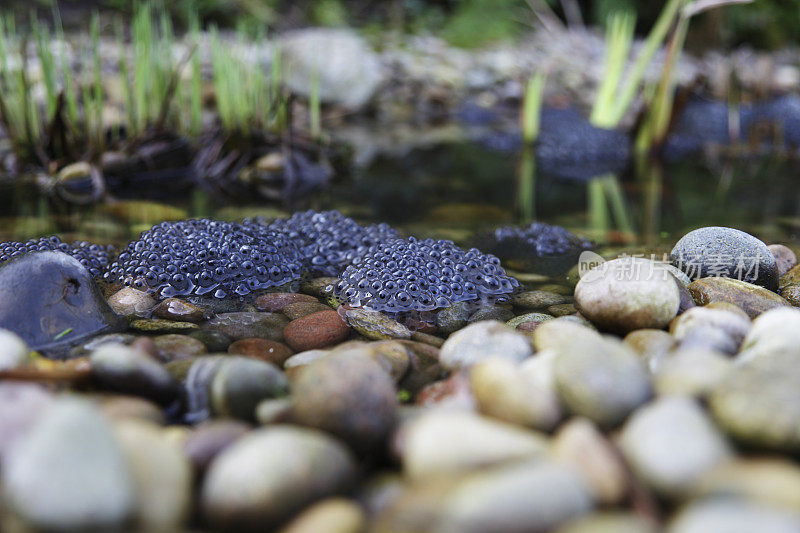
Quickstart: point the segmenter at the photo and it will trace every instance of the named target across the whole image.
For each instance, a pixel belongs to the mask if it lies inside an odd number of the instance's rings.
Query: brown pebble
[[[350,329],[336,311],[326,310],[302,317],[292,321],[287,325],[284,331],[285,341],[296,351],[303,351],[326,347],[343,342],[349,335]]]
[[[228,353],[236,355],[241,355],[255,358],[267,361],[281,367],[286,360],[295,353],[286,345],[280,342],[257,338],[247,338],[233,342],[228,348]]]
[[[313,296],[300,293],[285,293],[278,292],[274,293],[268,293],[260,296],[255,300],[254,304],[257,309],[264,311],[269,311],[274,312],[283,310],[286,305],[299,302],[304,302],[313,303],[319,301]]]
[[[211,318],[211,312],[205,308],[194,305],[177,298],[168,298],[157,305],[153,310],[153,315],[160,318],[170,320],[185,322],[199,322]]]
[[[319,302],[294,302],[287,305],[280,311],[291,320],[294,320],[317,312],[330,310],[330,307]]]
[[[794,252],[789,248],[780,244],[772,244],[767,247],[771,251],[775,258],[779,277],[784,275],[796,265],[797,265],[797,258]]]

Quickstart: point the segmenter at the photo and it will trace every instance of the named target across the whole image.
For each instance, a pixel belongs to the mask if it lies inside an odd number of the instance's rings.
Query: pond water
[[[336,177],[332,184],[309,199],[289,207],[262,202],[232,205],[216,195],[197,190],[140,199],[133,196],[115,204],[90,207],[68,205],[44,199],[33,184],[0,185],[0,240],[20,240],[55,232],[67,239],[84,239],[105,243],[123,243],[158,221],[180,218],[209,216],[237,220],[249,216],[275,217],[299,209],[337,209],[363,222],[384,221],[419,237],[437,236],[463,242],[475,231],[534,219],[564,226],[601,244],[669,245],[690,228],[706,225],[727,225],[755,233],[767,242],[793,242],[800,232],[800,193],[795,160],[776,158],[728,158],[717,155],[696,156],[665,164],[647,161],[620,174],[585,180],[566,179],[530,168],[527,180],[519,180],[524,158],[519,152],[500,152],[474,142],[459,142],[410,151],[402,156],[380,156],[348,177]]]

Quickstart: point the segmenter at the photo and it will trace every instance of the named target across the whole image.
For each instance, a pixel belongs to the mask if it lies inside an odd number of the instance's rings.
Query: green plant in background
[[[535,218],[535,203],[536,165],[534,145],[538,137],[544,88],[546,81],[546,75],[542,72],[537,72],[528,81],[523,101],[523,108],[521,118],[524,146],[521,154],[519,168],[517,197],[519,214],[523,223],[531,221]]]

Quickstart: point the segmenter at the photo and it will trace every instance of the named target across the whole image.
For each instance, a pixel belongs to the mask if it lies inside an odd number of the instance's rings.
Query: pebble
[[[573,468],[579,473],[593,493],[593,499],[599,503],[610,506],[621,503],[629,492],[628,472],[615,447],[608,441],[591,421],[581,418],[574,418],[561,426],[552,443],[551,450],[554,458]]]
[[[288,398],[276,398],[274,399],[266,399],[262,401],[257,405],[255,414],[257,422],[262,425],[268,425],[287,422],[290,422],[292,417],[292,401]]]
[[[283,332],[289,321],[285,316],[279,313],[245,312],[222,313],[204,324],[203,329],[220,332],[225,334],[233,340],[256,337],[277,341],[283,341]]]
[[[541,313],[528,313],[514,317],[506,322],[507,326],[524,331],[529,331],[531,332],[542,323],[549,320],[553,320],[554,316],[549,314]]]
[[[107,343],[130,345],[139,338],[135,335],[124,333],[113,333],[96,336],[75,346],[70,352],[70,357],[81,357],[89,355],[93,351],[100,346]]]
[[[445,408],[454,410],[475,411],[477,407],[468,376],[465,372],[453,372],[447,378],[429,383],[419,390],[415,397],[415,405],[422,407],[429,407]]]
[[[218,454],[249,433],[252,429],[250,425],[242,421],[227,419],[217,419],[202,424],[192,429],[183,443],[183,452],[189,459],[192,465],[200,472],[204,472]]]
[[[0,381],[0,429],[0,462],[17,439],[26,434],[29,430],[48,409],[53,402],[53,397],[45,388],[37,384],[24,383],[9,381]]]
[[[472,324],[451,335],[442,346],[440,354],[440,362],[446,368],[452,370],[466,368],[482,360],[492,357],[500,357],[520,361],[532,355],[533,351],[530,343],[526,337],[500,322],[496,321],[485,321]]]
[[[467,323],[478,322],[488,320],[494,320],[502,322],[506,322],[514,318],[514,313],[509,309],[502,307],[488,307],[479,309],[469,316]]]
[[[571,521],[558,529],[556,533],[658,533],[659,529],[655,520],[630,512],[614,511],[592,513]]]
[[[151,294],[129,287],[124,287],[111,295],[108,299],[108,303],[112,310],[119,315],[126,316],[143,316],[153,308],[156,304],[155,300]]]
[[[562,317],[543,322],[534,332],[531,338],[536,351],[567,349],[573,343],[579,341],[591,343],[599,341],[602,337],[597,331],[584,325],[572,321]]]
[[[167,334],[154,337],[153,339],[159,358],[164,361],[172,361],[202,355],[208,353],[208,349],[204,343],[199,340],[186,335],[178,334]]]
[[[179,391],[179,384],[170,374],[165,367],[150,357],[128,346],[117,344],[104,344],[95,350],[90,357],[93,378],[104,388],[125,394],[140,396],[150,399],[160,404],[165,405],[177,399]]]
[[[300,288],[303,293],[320,297],[327,297],[333,294],[333,286],[340,280],[335,277],[320,277],[318,278],[314,278],[302,283]]]
[[[741,345],[741,352],[737,359],[742,362],[775,355],[794,354],[800,359],[800,310],[792,308],[779,308],[761,314],[754,320]]]
[[[192,475],[191,464],[179,445],[169,440],[162,429],[150,423],[128,419],[115,424],[114,435],[126,460],[132,477],[135,505],[133,512],[133,520],[137,527],[145,531],[161,531],[178,530],[188,519],[192,504]]]
[[[543,310],[553,305],[563,304],[569,301],[569,297],[560,294],[543,290],[530,290],[518,293],[511,297],[510,303],[516,307],[529,310],[536,311]]]
[[[656,372],[654,378],[654,389],[658,395],[682,395],[703,398],[708,396],[724,378],[733,365],[731,359],[722,353],[707,349],[687,348],[681,348],[665,359]]]
[[[129,327],[134,330],[145,333],[187,333],[199,329],[199,325],[192,323],[161,319],[138,319],[131,321]]]
[[[473,366],[470,372],[471,387],[480,412],[488,416],[511,423],[545,431],[552,430],[562,417],[562,409],[555,388],[551,362],[544,361],[549,358],[547,353],[540,353],[520,363],[502,358],[493,358],[484,360]]]
[[[403,339],[408,339],[412,337],[412,333],[408,327],[380,312],[366,308],[345,308],[343,306],[338,309],[346,318],[346,323],[366,338],[374,340]]]
[[[431,345],[409,340],[400,340],[399,342],[408,348],[409,364],[409,368],[399,383],[400,387],[413,393],[415,393],[427,384],[432,382],[441,377],[444,371],[440,363],[440,350]]]
[[[678,316],[670,325],[670,334],[684,345],[695,347],[699,345],[725,353],[732,354],[737,352],[745,336],[750,328],[751,322],[747,315],[741,308],[721,302],[703,307],[695,307]],[[709,330],[717,330],[717,335],[709,334]]]
[[[379,364],[389,375],[395,383],[399,382],[407,372],[410,365],[410,358],[409,349],[400,340],[386,340],[382,341],[365,342],[355,341],[338,345],[331,353],[356,354],[362,354],[371,358]]]
[[[711,394],[709,403],[717,424],[738,441],[759,449],[792,453],[800,452],[800,370],[795,352],[759,357],[733,367]]]
[[[722,276],[756,284],[773,291],[777,289],[778,273],[775,257],[766,244],[749,234],[733,228],[711,226],[697,229],[683,236],[671,251],[670,256],[671,263],[681,269],[693,280],[715,276]]]
[[[191,360],[183,380],[184,389],[187,402],[187,417],[192,422],[203,421],[213,414],[222,417],[226,416],[246,420],[253,420],[256,406],[262,399],[285,396],[288,389],[288,382],[284,374],[274,365],[265,361],[241,356],[225,355],[227,356],[205,356]]]
[[[282,533],[317,533],[321,532],[332,533],[359,533],[366,530],[367,518],[364,511],[356,502],[343,498],[328,498],[310,506],[279,531]]]
[[[457,474],[476,469],[524,459],[544,457],[547,452],[548,440],[544,434],[468,412],[435,409],[423,413],[402,425],[397,434],[404,476],[411,480],[420,480],[448,474]]]
[[[318,500],[343,492],[348,489],[356,474],[356,466],[353,458],[345,447],[334,439],[318,431],[290,426],[273,426],[251,432],[228,447],[213,460],[206,474],[201,491],[201,510],[212,526],[222,529],[250,529],[262,531],[277,524]]]
[[[395,424],[398,406],[394,384],[386,371],[369,356],[335,352],[306,366],[292,382],[292,402],[293,418],[300,424],[324,430],[342,439],[358,450],[372,450],[382,445]]]
[[[163,425],[167,422],[162,407],[150,400],[137,396],[122,395],[117,393],[109,394],[93,394],[92,398],[107,419],[116,421],[126,419],[134,419],[148,422],[158,425]]]
[[[547,313],[556,317],[572,315],[578,312],[576,306],[572,303],[567,303],[563,304],[559,304],[550,306],[546,308]]]
[[[779,288],[783,288],[790,285],[794,285],[800,283],[800,265],[796,265],[796,266],[792,268],[779,279]]]
[[[756,531],[760,533],[795,533],[800,531],[800,515],[771,507],[732,498],[726,499],[714,499],[695,501],[684,506],[670,522],[665,533],[751,533]]]
[[[294,352],[287,345],[280,342],[257,338],[238,339],[227,348],[228,353],[235,355],[241,355],[255,358],[270,362],[279,367],[283,366],[284,362],[292,356]]]
[[[287,344],[295,351],[303,351],[328,347],[343,342],[350,335],[350,329],[347,324],[336,311],[328,309],[311,314],[292,320],[286,327],[283,334]]]
[[[565,349],[557,349],[557,355],[554,365],[556,387],[561,400],[570,412],[588,418],[602,427],[613,427],[623,421],[631,412],[649,399],[651,395],[650,377],[643,363],[630,348],[621,342],[611,338],[600,338],[596,341],[591,342],[578,338]]]
[[[760,314],[771,309],[784,306],[789,307],[789,303],[777,294],[760,286],[730,278],[713,277],[696,280],[688,287],[696,303],[703,306],[716,302],[727,302],[735,305],[743,310],[750,318],[754,318]]]
[[[0,370],[11,369],[21,365],[26,362],[30,351],[25,341],[12,331],[0,329]]]
[[[16,515],[29,528],[48,530],[118,530],[131,517],[136,505],[132,479],[124,456],[113,436],[112,429],[96,407],[87,401],[73,397],[61,397],[3,457],[3,493],[6,509]]]
[[[291,320],[293,320],[315,313],[325,311],[331,311],[330,307],[322,303],[314,301],[316,302],[297,302],[288,304],[280,311]]]
[[[594,506],[592,495],[586,484],[571,468],[550,462],[533,461],[518,465],[500,467],[471,475],[454,487],[444,502],[438,530],[447,532],[478,533],[490,531],[498,533],[508,533],[525,531],[540,532],[551,530],[559,525],[589,512]]]
[[[641,329],[633,331],[626,335],[623,341],[626,345],[633,349],[641,358],[651,373],[656,372],[664,360],[667,354],[676,344],[676,339],[671,335],[663,330],[651,329]]]
[[[200,322],[209,318],[211,314],[210,310],[185,301],[178,298],[168,298],[158,304],[153,310],[153,315],[159,318],[176,321],[189,322]]]
[[[218,331],[200,330],[191,332],[188,336],[202,342],[206,347],[208,352],[214,353],[226,351],[232,341],[230,337],[223,333]]]
[[[300,302],[316,303],[319,301],[313,296],[300,293],[285,293],[277,292],[264,294],[256,298],[254,304],[256,308],[261,311],[277,312],[282,311],[284,307],[290,304]]]
[[[466,326],[473,311],[470,303],[465,301],[455,302],[439,311],[436,315],[436,323],[440,332],[444,334],[451,334],[461,329]]]
[[[800,511],[800,466],[795,462],[786,458],[772,457],[755,457],[751,458],[740,458],[722,465],[705,476],[692,496],[701,498],[719,496],[734,497],[777,507],[788,510]]]
[[[684,496],[710,471],[732,458],[732,451],[726,441],[700,406],[691,399],[680,396],[661,397],[635,413],[627,422],[620,433],[619,442],[622,453],[636,476],[659,495],[670,498]]]
[[[768,246],[768,248],[775,258],[778,275],[780,278],[795,266],[797,265],[798,261],[795,253],[791,249],[784,245],[778,244],[773,244]]]
[[[646,259],[631,257],[625,257],[606,262],[584,274],[575,288],[575,304],[582,315],[602,329],[622,333],[644,328],[662,329],[677,315],[680,305],[680,295],[679,284],[671,273],[661,264]]]
[[[795,307],[800,307],[800,284],[791,284],[780,289],[780,293],[781,297],[785,299],[791,305]]]

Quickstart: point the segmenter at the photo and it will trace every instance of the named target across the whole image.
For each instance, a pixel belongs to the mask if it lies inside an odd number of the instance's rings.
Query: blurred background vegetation
[[[517,38],[529,28],[535,19],[530,4],[547,3],[561,17],[565,6],[579,7],[581,20],[588,25],[603,25],[609,13],[621,9],[632,9],[637,15],[637,33],[645,34],[658,16],[663,3],[650,0],[308,0],[173,0],[164,2],[178,23],[188,21],[187,13],[195,12],[205,24],[214,23],[222,27],[247,23],[280,31],[308,26],[348,26],[361,28],[365,33],[378,35],[388,30],[410,33],[430,33],[443,37],[453,45],[470,48]],[[800,0],[759,0],[750,4],[727,10],[713,10],[696,21],[689,47],[729,47],[744,43],[762,49],[772,49],[800,43]],[[72,23],[81,28],[88,11],[96,10],[130,14],[135,2],[128,0],[59,0],[59,4],[67,30]],[[3,6],[26,16],[31,8],[31,0],[3,0]],[[44,15],[49,11],[51,0],[34,0]]]

